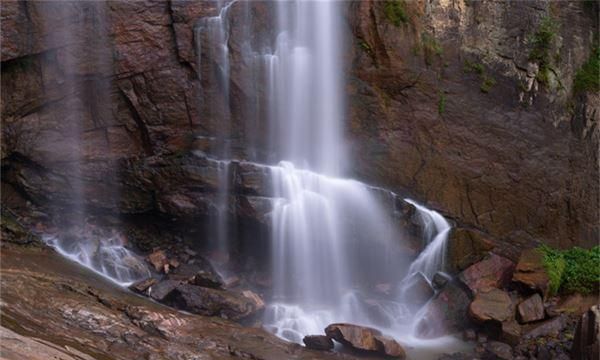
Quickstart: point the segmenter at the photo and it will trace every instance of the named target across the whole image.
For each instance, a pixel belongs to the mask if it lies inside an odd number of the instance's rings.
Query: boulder
[[[571,351],[571,356],[573,360],[591,360],[600,358],[600,305],[594,305],[582,315],[577,325]]]
[[[419,306],[423,304],[433,297],[435,293],[431,285],[424,275],[420,271],[410,276],[402,285],[402,295],[403,300],[410,304]]]
[[[527,338],[532,338],[530,339],[546,336],[553,336],[558,334],[566,327],[567,323],[567,317],[564,315],[562,315],[540,323],[533,324],[529,326],[524,327],[525,331],[524,337]]]
[[[510,345],[501,342],[495,341],[489,341],[485,346],[485,351],[483,355],[483,359],[488,360],[512,360],[513,358],[512,349]]]
[[[509,319],[509,320],[502,322],[501,329],[501,340],[506,343],[511,344],[509,345],[516,346],[520,341],[522,332],[521,327],[514,319]]]
[[[350,324],[342,323],[329,324],[324,330],[327,336],[336,340],[345,346],[361,351],[374,352],[381,355],[397,358],[405,358],[405,352],[402,346],[392,338],[382,335],[380,331],[372,328]]]
[[[156,250],[147,257],[148,262],[153,266],[155,270],[160,272],[160,271],[164,269],[165,267],[169,263],[166,254],[164,250]]]
[[[168,296],[173,292],[178,285],[180,285],[180,281],[174,280],[162,280],[156,284],[151,286],[147,288],[147,292],[148,296],[157,301],[161,302],[165,301]]]
[[[190,283],[198,286],[212,288],[220,288],[223,286],[223,282],[218,274],[202,270],[193,276]]]
[[[510,283],[515,266],[513,262],[506,258],[492,253],[484,259],[472,265],[459,274],[459,279],[475,294],[482,290],[492,288],[502,288]]]
[[[480,323],[491,321],[503,322],[511,318],[514,314],[511,297],[506,292],[498,289],[493,288],[485,291],[482,291],[476,294],[474,299],[469,308],[469,315],[475,322]]]
[[[147,289],[156,284],[159,281],[155,278],[149,278],[138,281],[128,287],[130,288],[129,289],[135,292],[140,293],[145,293]]]
[[[544,319],[545,313],[544,305],[541,297],[539,294],[535,294],[519,303],[517,309],[517,313],[519,322],[523,323],[527,323]]]
[[[473,329],[466,329],[463,333],[463,340],[466,341],[476,341],[477,337],[476,331]]]
[[[461,271],[467,268],[471,265],[481,260],[494,248],[494,244],[482,233],[474,230],[463,228],[454,228],[451,233],[448,240],[448,260],[450,269],[455,272]]]
[[[435,290],[439,290],[445,286],[451,279],[452,278],[448,275],[442,272],[438,272],[433,276],[432,281],[432,286]]]
[[[167,301],[169,305],[189,312],[207,316],[218,316],[233,320],[240,320],[255,314],[264,308],[264,302],[256,295],[251,297],[244,294],[231,291],[201,287],[189,284],[179,284]]]
[[[422,317],[417,324],[417,336],[425,338],[434,338],[454,332],[462,330],[468,321],[467,312],[471,300],[468,294],[457,282],[451,281],[436,295],[434,299],[427,304]]]
[[[543,264],[543,253],[539,250],[534,248],[523,251],[513,274],[513,281],[526,290],[540,293],[544,299],[547,298],[549,287],[549,278],[547,273]]]
[[[308,335],[303,338],[303,342],[307,348],[318,350],[322,350],[324,351],[333,349],[334,345],[332,339],[327,336],[323,335]]]

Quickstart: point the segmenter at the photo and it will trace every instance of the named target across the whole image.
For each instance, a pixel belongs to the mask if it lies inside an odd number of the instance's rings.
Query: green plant
[[[463,71],[466,73],[475,73],[479,75],[483,75],[484,71],[484,67],[483,64],[469,61],[470,60],[465,60],[464,66],[463,67]]]
[[[373,56],[373,50],[369,44],[364,40],[363,39],[359,39],[359,45],[362,50],[366,52],[369,56]]]
[[[426,33],[422,33],[422,46],[424,53],[426,65],[431,65],[433,61],[433,57],[436,56],[441,57],[443,53],[443,50],[441,46],[434,37]]]
[[[567,294],[574,293],[590,294],[596,292],[600,283],[600,245],[588,250],[576,247],[566,250],[557,250],[544,245],[539,248],[542,252],[544,256],[543,261],[550,280],[550,290],[551,294],[555,294],[559,292]]]
[[[438,108],[438,112],[441,116],[444,113],[446,104],[446,97],[443,91],[439,93]]]
[[[574,79],[573,88],[574,93],[584,92],[588,91],[592,92],[596,92],[600,91],[600,48],[593,49],[587,62],[583,64],[576,74]]]
[[[537,77],[538,82],[548,85],[552,58],[551,54],[557,34],[559,26],[552,17],[548,16],[543,18],[536,32],[530,37],[529,41],[532,46],[529,56],[529,60],[537,62],[539,66],[539,71]]]
[[[387,19],[394,25],[398,27],[404,23],[408,23],[408,16],[406,10],[406,5],[404,0],[387,0],[384,4],[384,13]]]
[[[488,93],[491,89],[496,83],[495,79],[490,76],[486,74],[484,74],[483,77],[482,82],[480,86],[480,90],[485,93]]]

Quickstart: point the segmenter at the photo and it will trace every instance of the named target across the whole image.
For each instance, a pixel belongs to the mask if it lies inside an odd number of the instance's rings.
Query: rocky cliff
[[[585,1],[558,2],[536,1],[395,1],[349,2],[346,9],[348,32],[348,132],[355,161],[352,171],[355,177],[425,201],[465,227],[477,228],[494,239],[520,245],[541,242],[562,246],[597,244],[599,236],[598,88],[577,85],[577,75],[595,55],[598,30],[597,3]],[[64,3],[73,9],[59,12],[55,5],[20,1],[1,4],[2,118],[2,203],[23,210],[67,207],[73,200],[69,195],[76,177],[81,183],[90,209],[107,214],[115,212],[127,218],[179,219],[184,213],[209,217],[216,188],[213,163],[189,158],[190,151],[215,152],[219,138],[227,137],[237,158],[264,160],[270,152],[260,129],[247,126],[247,103],[263,95],[247,74],[241,51],[248,35],[233,25],[228,44],[232,59],[230,87],[231,122],[225,130],[210,105],[222,100],[218,93],[207,93],[210,78],[205,76],[213,59],[195,46],[199,18],[218,15],[213,2],[169,1],[108,2],[104,8],[89,2]],[[251,13],[253,33],[267,33],[270,2],[256,2],[233,4],[227,20],[232,24]],[[260,208],[262,194],[241,188],[235,203]]]

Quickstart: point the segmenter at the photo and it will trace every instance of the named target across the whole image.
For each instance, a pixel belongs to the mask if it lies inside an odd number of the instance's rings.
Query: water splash
[[[73,234],[47,235],[42,238],[46,244],[52,247],[60,254],[99,274],[117,284],[123,286],[128,286],[138,280],[149,277],[151,274],[143,260],[124,246],[123,237],[116,233],[107,235],[78,233],[80,234]]]

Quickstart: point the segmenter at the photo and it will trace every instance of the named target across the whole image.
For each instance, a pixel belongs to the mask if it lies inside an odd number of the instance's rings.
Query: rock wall
[[[349,135],[355,160],[352,173],[357,177],[429,203],[465,227],[477,228],[495,239],[521,245],[541,241],[560,246],[597,244],[599,237],[598,95],[593,92],[575,94],[572,90],[574,74],[589,58],[598,28],[597,9],[580,1],[562,2],[442,1],[367,1],[347,3],[348,47]],[[198,60],[194,29],[201,17],[218,15],[214,2],[170,1],[107,2],[106,7],[87,2],[59,3],[73,10],[58,11],[56,6],[22,1],[1,3],[1,14],[3,203],[10,204],[14,195],[41,207],[50,203],[68,206],[75,177],[82,182],[88,206],[102,212],[178,217],[188,204],[208,204],[216,189],[211,184],[210,165],[198,165],[192,177],[185,160],[172,162],[194,150],[211,151],[216,138],[228,136],[237,157],[248,158],[247,149],[252,146],[269,153],[261,132],[246,126],[247,100],[256,94],[256,84],[244,76],[246,67],[240,52],[247,35],[236,29],[230,35],[232,120],[225,133],[207,98],[218,99],[220,94],[207,94],[206,65],[215,60],[203,53]],[[251,13],[253,33],[267,33],[271,2],[234,3],[228,20],[232,24]],[[547,17],[555,25],[547,57],[532,57],[535,36]],[[172,190],[168,174],[177,174],[178,191]],[[50,36],[61,26],[69,36]],[[81,172],[74,171],[74,162],[83,165]],[[75,67],[67,60],[77,54]]]

